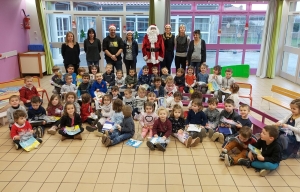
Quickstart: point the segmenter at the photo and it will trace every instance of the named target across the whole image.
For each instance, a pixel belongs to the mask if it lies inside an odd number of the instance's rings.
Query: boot
[[[156,146],[159,151],[163,151],[163,153],[166,149],[166,144],[164,143],[159,143],[157,144],[156,145]]]
[[[82,140],[81,134],[76,134],[78,135],[74,135],[74,139],[78,140]]]
[[[149,141],[147,141],[147,145],[150,150],[155,150],[155,147],[153,143]]]
[[[53,135],[57,134],[56,133],[56,129],[57,131],[58,127],[54,125],[49,129],[48,129],[47,133]]]
[[[97,130],[97,127],[93,126],[86,126],[86,130],[90,132],[95,132],[93,131]]]
[[[104,144],[107,148],[108,147],[110,146],[112,142],[110,138],[107,137]]]
[[[200,143],[200,139],[198,136],[197,138],[192,140],[190,147],[194,147],[198,145]]]
[[[102,132],[103,125],[99,122],[97,124],[98,132]]]
[[[189,136],[185,142],[186,147],[189,148],[191,146],[192,140],[193,140],[191,136]]]

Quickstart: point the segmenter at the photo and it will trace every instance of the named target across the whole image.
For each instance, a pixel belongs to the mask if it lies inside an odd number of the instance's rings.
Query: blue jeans
[[[200,71],[199,66],[200,68],[200,62],[191,62],[191,64],[189,64],[195,68],[195,73],[194,73],[196,77],[197,77],[197,76]]]
[[[111,133],[110,138],[112,142],[113,143],[110,145],[115,145],[123,141],[131,138],[132,136],[132,134],[130,133],[126,133],[120,134],[122,133],[118,130],[115,130]]]
[[[279,163],[264,162],[260,161],[253,161],[251,164],[252,167],[260,169],[273,170],[275,170],[279,165]]]
[[[97,67],[99,73],[99,60],[97,61],[87,61],[87,65],[89,70],[90,75],[91,73],[91,66],[94,65]]]
[[[106,63],[108,64],[109,63],[113,65],[113,68],[112,73],[114,73],[114,68],[115,66],[116,70],[122,70],[122,61],[120,60],[114,61],[110,59],[106,59]]]

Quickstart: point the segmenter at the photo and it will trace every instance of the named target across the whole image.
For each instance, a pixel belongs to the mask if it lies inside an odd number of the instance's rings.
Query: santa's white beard
[[[148,38],[151,44],[152,43],[156,43],[158,38],[157,39],[157,34],[155,32],[151,32],[148,34]]]

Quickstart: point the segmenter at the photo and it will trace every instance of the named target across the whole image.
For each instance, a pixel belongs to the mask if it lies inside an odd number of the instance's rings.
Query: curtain
[[[171,3],[170,5],[170,0],[165,0],[165,24],[171,24],[170,21],[170,17],[171,17],[170,13]]]
[[[274,78],[275,76],[276,59],[278,52],[278,41],[279,37],[281,20],[282,12],[283,1],[282,0],[278,0],[277,8],[276,13],[276,19],[273,34],[272,41],[271,45],[270,58],[268,62],[267,68],[267,72],[266,76],[269,78]]]
[[[47,34],[46,26],[43,8],[42,0],[35,0],[37,13],[42,39],[44,45],[45,55],[45,59],[47,74],[52,74],[52,68],[54,64],[53,62],[52,55],[50,48],[49,42]]]
[[[155,24],[155,9],[154,0],[150,0],[150,4],[149,15],[149,23],[148,23],[150,27],[151,24]]]
[[[272,40],[274,36],[274,27],[276,19],[277,9],[277,0],[270,0],[266,14],[265,21],[264,29],[262,34],[264,34],[262,39],[260,52],[259,65],[257,69],[256,76],[258,76],[261,78],[265,78],[267,75],[267,70],[269,61],[271,57],[271,55],[269,54],[274,47],[271,47]]]

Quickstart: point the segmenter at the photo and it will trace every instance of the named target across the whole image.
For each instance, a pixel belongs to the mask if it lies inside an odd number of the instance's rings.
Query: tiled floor
[[[137,149],[121,144],[108,148],[102,146],[101,139],[85,131],[82,141],[68,140],[61,142],[59,133],[53,136],[46,134],[43,139],[43,144],[36,150],[29,152],[14,149],[10,138],[7,125],[0,128],[0,191],[11,192],[23,191],[30,192],[39,191],[43,192],[52,191],[110,191],[123,192],[127,191],[150,192],[168,191],[175,192],[179,191],[194,192],[207,191],[211,192],[224,191],[277,191],[281,192],[300,191],[300,159],[290,159],[283,161],[278,169],[265,177],[260,177],[254,171],[240,166],[226,167],[222,161],[218,157],[221,145],[218,143],[214,143],[205,138],[203,143],[189,150],[173,138],[165,153],[157,151],[149,151],[145,144]],[[274,84],[293,90],[299,90],[299,86],[278,77],[274,79],[262,79],[252,76],[248,79],[236,78],[241,82],[248,82],[253,85],[254,107],[258,107],[279,119],[289,112],[271,104],[271,110],[268,110],[267,102],[261,103],[261,96],[271,94],[270,87]],[[52,91],[49,83],[50,75],[42,78],[42,86],[47,88],[49,95]],[[140,131],[137,122],[135,130]],[[45,100],[44,106],[48,105]]]

